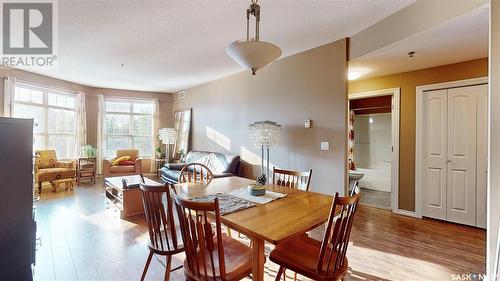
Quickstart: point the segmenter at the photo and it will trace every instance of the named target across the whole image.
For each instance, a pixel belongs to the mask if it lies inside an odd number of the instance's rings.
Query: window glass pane
[[[44,108],[40,106],[36,106],[21,104],[14,104],[14,112],[13,116],[19,118],[25,118],[34,119],[34,133],[44,133],[45,131],[45,127]]]
[[[73,135],[49,135],[49,140],[48,147],[46,148],[51,148],[56,150],[57,157],[61,159],[64,159],[73,158],[73,157],[75,150],[75,136]]]
[[[125,102],[117,101],[119,102],[111,101],[106,101],[105,104],[106,112],[122,112],[126,113],[130,112],[130,104],[129,102]]]
[[[139,149],[140,153],[140,156],[151,156],[153,151],[152,138],[150,137],[134,137],[133,142],[134,142],[133,146],[135,149]]]
[[[48,96],[48,104],[52,106],[64,107],[71,108],[75,108],[75,97],[73,96],[57,94],[53,93],[49,93]]]
[[[116,154],[116,150],[121,149],[127,149],[131,148],[131,144],[130,139],[129,137],[115,137],[107,136],[105,140],[105,145],[104,156],[107,157],[114,157]]]
[[[140,136],[152,136],[152,128],[153,124],[152,116],[150,115],[135,115],[133,118],[134,122],[133,123],[133,135]]]
[[[133,111],[134,113],[149,114],[153,114],[153,103],[134,103],[133,106]]]
[[[45,139],[43,135],[34,135],[33,146],[34,149],[44,149],[45,147],[44,141]]]
[[[130,116],[128,115],[119,115],[107,114],[105,118],[105,130],[106,134],[112,134],[117,135],[130,134]]]
[[[20,87],[16,87],[15,90],[15,99],[16,101],[29,102],[41,104],[43,103],[43,93],[40,91],[32,90]]]
[[[55,109],[49,108],[48,111],[48,133],[76,133],[76,128],[75,113],[74,111],[66,110]]]

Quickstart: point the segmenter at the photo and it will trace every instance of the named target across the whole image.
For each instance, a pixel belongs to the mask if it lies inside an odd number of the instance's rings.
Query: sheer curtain
[[[158,136],[158,132],[160,128],[160,124],[159,111],[160,113],[159,105],[159,101],[158,97],[153,99],[154,106],[153,127],[153,149],[150,170],[151,174],[156,172],[156,156],[155,149],[157,146],[161,146],[162,144],[159,140]]]
[[[86,145],[87,138],[86,109],[86,104],[85,93],[80,91],[77,93],[76,106],[76,127],[75,150],[75,157],[79,157],[80,147]]]
[[[103,142],[103,125],[104,111],[104,97],[101,93],[99,96],[98,94],[98,102],[97,135],[97,172],[98,174],[102,174],[102,166],[104,149]]]
[[[13,111],[13,104],[15,93],[15,89],[16,79],[13,77],[5,77],[4,80],[4,117],[12,117]]]

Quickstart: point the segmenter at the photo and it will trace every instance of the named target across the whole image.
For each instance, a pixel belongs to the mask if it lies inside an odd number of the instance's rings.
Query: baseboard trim
[[[416,215],[416,213],[411,211],[399,209],[398,209],[393,212],[400,215],[401,215],[417,218],[421,219],[423,217]]]

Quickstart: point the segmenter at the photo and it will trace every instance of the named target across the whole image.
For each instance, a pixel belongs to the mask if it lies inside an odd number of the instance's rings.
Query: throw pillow
[[[120,162],[119,165],[125,165],[129,166],[133,165],[131,166],[135,165],[135,162],[131,160],[124,160]]]
[[[132,157],[130,156],[122,156],[117,158],[112,162],[112,166],[116,166],[119,165],[120,162],[126,160],[128,160]]]

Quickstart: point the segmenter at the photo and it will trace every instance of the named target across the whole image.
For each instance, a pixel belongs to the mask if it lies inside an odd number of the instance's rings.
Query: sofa
[[[137,175],[142,173],[142,159],[139,154],[139,150],[135,149],[126,149],[122,150],[116,150],[116,157],[109,159],[103,159],[103,168],[102,172],[104,177],[111,177],[133,175]],[[123,156],[129,156],[131,157],[127,160],[132,162],[127,165],[112,165],[113,161]]]
[[[185,158],[185,163],[166,163],[160,170],[162,183],[177,183],[181,170],[186,164],[195,163],[201,163],[208,167],[212,172],[215,178],[235,176],[239,175],[240,161],[240,156],[237,156],[221,153],[202,151],[190,151]]]
[[[76,161],[59,161],[56,155],[56,151],[52,149],[46,150],[34,150],[35,156],[34,167],[35,181],[38,185],[38,189],[41,194],[42,188],[42,182],[51,182],[55,180],[72,178],[76,178]]]

